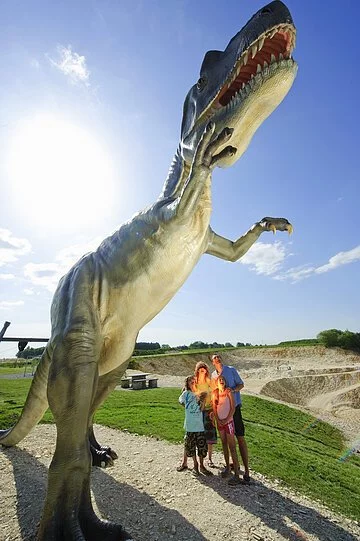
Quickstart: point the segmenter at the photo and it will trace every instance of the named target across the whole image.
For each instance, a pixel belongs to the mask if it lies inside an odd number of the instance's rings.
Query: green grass
[[[281,480],[283,484],[327,505],[331,509],[335,510],[352,519],[360,520],[360,457],[354,454],[343,463],[339,459],[346,450],[341,433],[335,428],[293,408],[251,396],[244,396],[243,416],[246,423],[251,469],[269,477]],[[181,442],[183,438],[183,428],[184,411],[178,403],[179,390],[173,388],[138,391],[121,391],[112,393],[101,409],[96,413],[96,422],[117,429],[126,429],[131,432],[151,436],[171,442]],[[21,410],[30,384],[30,380],[0,380],[0,427],[12,426]],[[42,421],[51,422],[52,416],[48,411]]]
[[[0,366],[0,376],[3,376],[15,374],[23,375],[24,373],[24,366],[18,367],[4,366],[6,367]],[[32,370],[32,368],[30,364],[28,367],[27,365],[26,372],[27,374],[31,374]]]

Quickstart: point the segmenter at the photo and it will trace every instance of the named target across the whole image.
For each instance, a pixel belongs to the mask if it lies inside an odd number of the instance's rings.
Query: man
[[[221,356],[216,354],[211,357],[211,360],[215,370],[212,374],[212,379],[216,379],[221,375],[225,378],[227,386],[231,389],[234,395],[235,409],[233,417],[235,428],[235,433],[238,443],[240,453],[244,467],[243,483],[249,484],[250,480],[248,460],[248,450],[245,438],[245,429],[241,412],[241,405],[242,405],[240,393],[244,386],[244,383],[237,371],[234,367],[223,364]]]

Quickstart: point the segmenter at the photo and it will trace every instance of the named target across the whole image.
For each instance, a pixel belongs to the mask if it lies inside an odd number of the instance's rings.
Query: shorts
[[[227,424],[223,425],[218,424],[218,429],[220,433],[224,432],[227,434],[234,435],[235,433],[235,427],[233,419],[231,419]]]
[[[204,458],[207,456],[208,450],[207,444],[205,436],[205,432],[187,432],[185,436],[185,451],[187,457],[196,457],[196,449],[197,447],[198,456]]]
[[[216,444],[217,442],[217,437],[216,428],[214,424],[211,419],[210,415],[212,412],[212,410],[207,410],[203,411],[203,417],[205,436],[207,444]]]
[[[235,428],[235,435],[238,436],[244,436],[245,434],[245,427],[243,422],[241,410],[241,406],[239,405],[235,407],[235,411],[233,415],[233,417]]]

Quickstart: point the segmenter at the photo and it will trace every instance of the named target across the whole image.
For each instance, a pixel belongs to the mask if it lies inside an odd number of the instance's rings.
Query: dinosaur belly
[[[172,298],[184,283],[203,253],[206,240],[206,232],[204,227],[197,235],[189,235],[187,231],[182,234],[175,234],[167,237],[166,242],[158,242],[151,246],[151,258],[147,252],[143,258],[143,267],[132,280],[127,280],[118,287],[109,285],[106,293],[107,301],[104,306],[104,312],[107,316],[103,323],[103,334],[105,338],[105,345],[99,367],[100,374],[108,372],[126,361],[131,355],[135,345],[136,338],[140,330],[159,313],[162,309]]]

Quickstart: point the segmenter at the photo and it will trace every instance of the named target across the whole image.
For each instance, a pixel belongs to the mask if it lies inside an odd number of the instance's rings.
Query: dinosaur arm
[[[288,231],[291,235],[293,228],[288,219],[282,218],[276,218],[264,217],[261,221],[256,223],[243,235],[235,241],[232,241],[217,234],[210,229],[209,236],[209,241],[206,253],[228,261],[234,262],[241,258],[257,240],[264,231],[271,231],[275,234],[276,230],[283,231]]]

